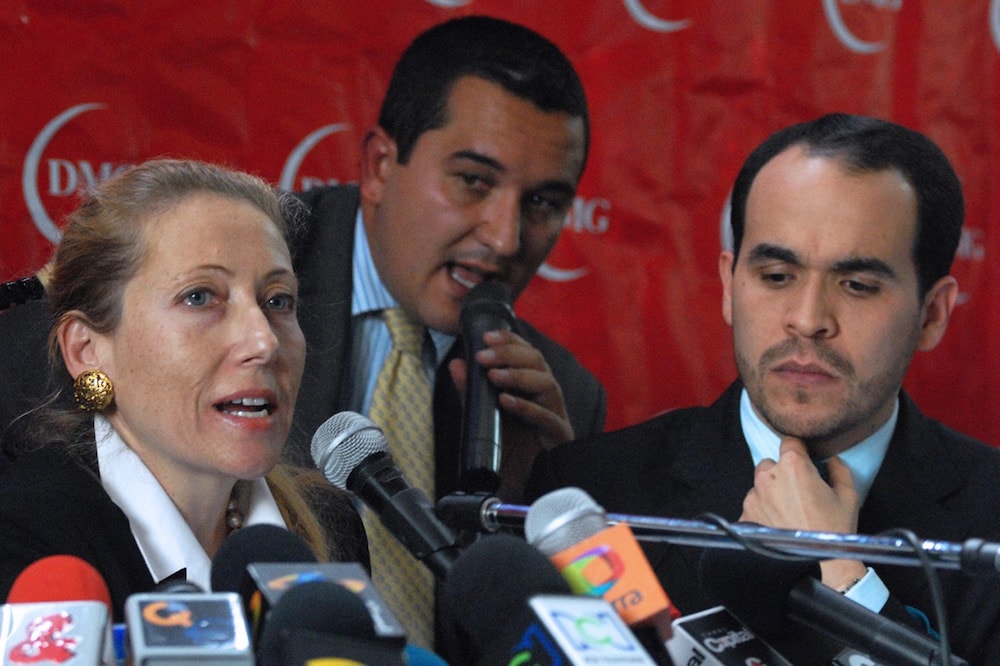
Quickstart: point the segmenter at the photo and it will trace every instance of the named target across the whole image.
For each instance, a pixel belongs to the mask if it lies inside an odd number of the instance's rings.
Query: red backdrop
[[[930,135],[953,160],[967,194],[968,213],[955,273],[962,287],[961,301],[943,345],[917,357],[906,385],[931,416],[988,441],[1000,443],[997,382],[1000,358],[989,342],[999,315],[998,271],[988,259],[1000,249],[994,222],[998,215],[998,64],[1000,60],[1000,0],[387,0],[289,0],[269,3],[101,0],[11,0],[0,12],[0,279],[19,277],[39,268],[50,256],[62,216],[75,205],[79,190],[124,166],[157,156],[195,157],[241,167],[292,189],[357,178],[357,149],[362,132],[374,120],[393,62],[414,35],[433,24],[457,15],[482,12],[527,24],[558,42],[580,69],[594,116],[592,153],[575,206],[546,270],[518,302],[518,312],[573,350],[609,389],[609,427],[628,425],[668,408],[711,401],[735,375],[729,331],[722,319],[716,265],[729,185],[746,154],[773,130],[835,110],[890,118]]]

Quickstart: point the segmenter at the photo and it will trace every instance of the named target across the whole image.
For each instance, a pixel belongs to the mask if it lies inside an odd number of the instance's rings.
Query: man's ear
[[[377,206],[381,202],[384,185],[388,177],[390,170],[397,160],[397,148],[396,143],[383,128],[376,126],[368,130],[362,142],[361,176],[360,189],[362,200],[369,205]]]
[[[112,369],[105,367],[109,361],[103,343],[105,336],[97,333],[89,323],[86,317],[78,311],[70,311],[62,317],[57,327],[56,336],[66,368],[71,377],[76,378],[83,372],[90,369],[100,369],[112,375]]]
[[[928,291],[924,298],[921,308],[921,329],[917,347],[920,351],[928,351],[934,349],[940,342],[944,335],[951,315],[956,305],[959,292],[957,281],[953,276],[947,275],[938,280]]]
[[[723,317],[727,324],[732,325],[732,292],[733,270],[734,254],[730,251],[724,251],[720,254],[718,267],[720,279],[722,286],[722,311]]]

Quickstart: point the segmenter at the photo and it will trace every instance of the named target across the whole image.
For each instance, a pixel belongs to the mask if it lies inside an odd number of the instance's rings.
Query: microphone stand
[[[739,523],[730,526],[739,539],[734,538],[717,525],[705,521],[606,513],[608,524],[627,523],[638,540],[713,548],[745,549],[744,541],[796,555],[818,559],[852,559],[875,563],[915,566],[924,566],[920,556],[906,539],[899,537],[779,529]],[[495,497],[481,494],[453,493],[442,498],[435,507],[443,521],[457,529],[493,532],[503,529],[522,530],[530,506],[503,503]],[[932,566],[939,569],[960,570],[971,574],[1000,573],[1000,544],[973,538],[962,543],[928,540],[920,542],[920,549]]]

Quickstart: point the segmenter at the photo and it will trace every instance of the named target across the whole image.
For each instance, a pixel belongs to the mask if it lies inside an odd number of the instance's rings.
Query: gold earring
[[[102,371],[94,369],[82,372],[75,380],[73,386],[73,402],[86,412],[100,412],[105,410],[111,403],[114,397],[114,387],[109,377]]]

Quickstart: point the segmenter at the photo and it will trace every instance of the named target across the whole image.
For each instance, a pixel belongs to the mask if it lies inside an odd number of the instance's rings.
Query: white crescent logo
[[[668,33],[678,31],[687,27],[690,25],[690,20],[668,20],[662,19],[650,12],[642,5],[640,0],[624,0],[624,5],[634,20],[644,27],[652,31]]]
[[[838,0],[823,0],[824,11],[837,39],[850,50],[857,53],[866,54],[874,53],[883,50],[886,45],[882,42],[872,42],[859,39],[850,32],[844,21],[839,9]]]
[[[990,11],[990,28],[994,43],[999,50],[1000,48],[1000,0],[992,0]]]
[[[720,238],[722,250],[732,251],[733,247],[733,238],[731,222],[731,209],[732,203],[731,199],[732,195],[732,190],[726,198],[722,211],[720,221]]]
[[[539,268],[538,275],[543,278],[555,282],[568,282],[579,278],[588,273],[588,269],[584,268],[570,269],[560,269],[552,266],[545,262]]]
[[[469,0],[427,0],[428,3],[439,7],[448,8],[455,8],[460,7],[467,4]]]
[[[324,138],[334,133],[348,129],[349,125],[344,123],[339,123],[324,126],[307,135],[295,148],[289,156],[282,170],[279,182],[279,188],[290,191],[294,189],[294,184],[301,164],[308,153]]]
[[[105,105],[97,103],[86,103],[71,107],[56,117],[46,125],[33,142],[25,158],[22,175],[22,191],[28,210],[37,229],[44,237],[54,244],[58,244],[62,233],[50,217],[42,204],[37,187],[37,174],[42,155],[52,138],[64,125],[77,116],[87,111],[104,107]]]

